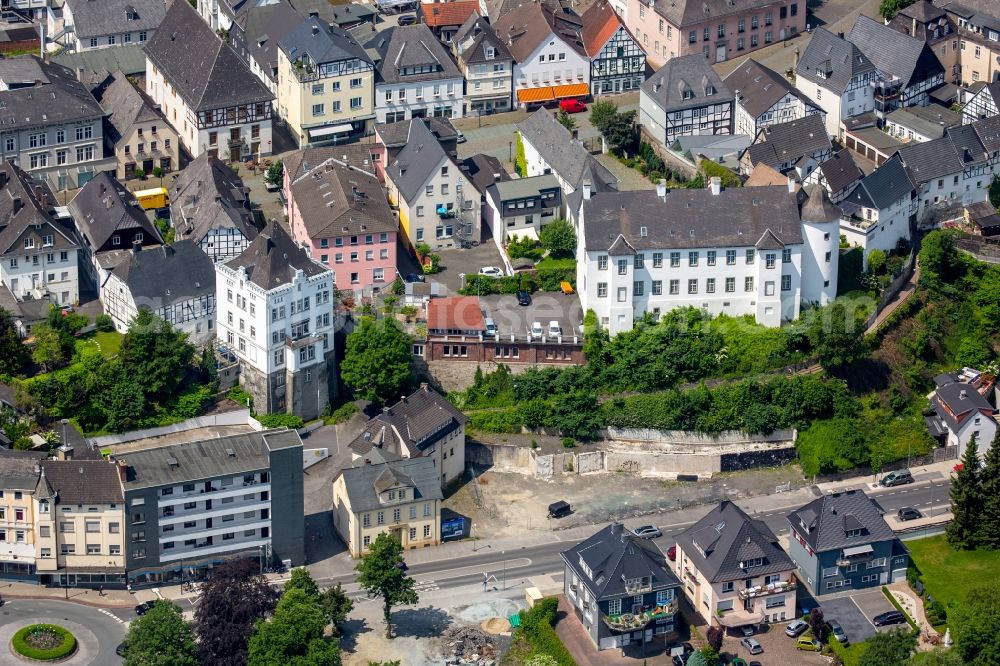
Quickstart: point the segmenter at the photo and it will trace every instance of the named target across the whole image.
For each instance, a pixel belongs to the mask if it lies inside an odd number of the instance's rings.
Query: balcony
[[[677,612],[677,601],[645,609],[638,613],[624,613],[616,615],[602,615],[602,619],[611,630],[618,632],[623,632],[641,629],[654,620],[671,617]]]
[[[687,578],[692,582],[698,584],[698,578],[694,571],[688,567],[684,565],[684,573]]]
[[[761,585],[746,589],[738,590],[738,597],[743,600],[768,596],[774,594],[779,594],[796,590],[796,584],[794,579],[766,585]]]
[[[643,594],[652,590],[652,579],[647,577],[647,578],[634,579],[626,580],[624,586],[627,594],[635,596],[633,595]]]

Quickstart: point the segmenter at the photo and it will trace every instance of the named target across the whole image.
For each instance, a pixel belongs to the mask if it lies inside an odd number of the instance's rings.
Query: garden
[[[18,654],[33,660],[42,661],[62,660],[76,651],[77,643],[73,634],[63,627],[52,624],[31,624],[17,631],[12,638],[11,647]]]

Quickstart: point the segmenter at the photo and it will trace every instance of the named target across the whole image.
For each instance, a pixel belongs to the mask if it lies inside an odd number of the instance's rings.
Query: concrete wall
[[[194,429],[218,426],[247,425],[252,421],[248,410],[242,409],[223,413],[193,418],[171,425],[110,435],[89,438],[88,441],[95,446],[100,447],[122,444],[132,441],[162,436]]]

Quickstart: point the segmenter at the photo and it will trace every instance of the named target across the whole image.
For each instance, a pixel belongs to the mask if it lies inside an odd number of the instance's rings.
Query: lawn
[[[943,603],[949,613],[963,601],[970,589],[986,581],[993,580],[1000,569],[1000,551],[956,551],[948,544],[945,535],[941,535],[905,542],[911,553],[912,561],[917,568],[928,593]]]
[[[842,646],[837,640],[831,637],[828,644],[830,648],[840,659],[844,666],[855,666],[858,662],[862,654],[867,648],[867,642],[851,644],[846,647]]]
[[[108,332],[98,332],[82,336],[77,342],[77,350],[79,353],[83,349],[95,345],[100,349],[101,353],[104,358],[110,358],[114,356],[119,352],[121,345],[123,336],[119,333],[114,331]]]

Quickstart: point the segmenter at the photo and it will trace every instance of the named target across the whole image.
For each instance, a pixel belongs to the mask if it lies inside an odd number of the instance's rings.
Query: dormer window
[[[495,47],[486,46],[485,49],[485,60],[491,60],[495,58]]]
[[[756,558],[744,561],[739,563],[740,568],[748,569],[761,566],[763,563],[763,558]]]
[[[138,19],[138,16],[134,8],[127,8],[126,11],[126,19],[129,21],[134,21]]]
[[[705,90],[706,97],[707,96],[712,96],[715,94],[715,90],[714,86],[707,86]]]
[[[685,89],[682,96],[683,100],[688,100],[693,99],[694,95],[693,96],[693,91],[689,89]]]
[[[846,537],[849,538],[860,537],[862,534],[862,529],[852,529],[846,531]]]

